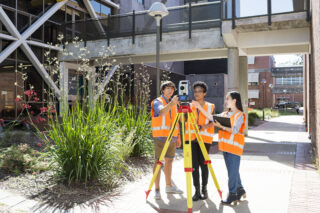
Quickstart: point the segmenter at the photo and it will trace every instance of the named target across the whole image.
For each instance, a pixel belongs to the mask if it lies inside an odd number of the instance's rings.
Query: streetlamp
[[[263,109],[263,122],[265,120],[265,116],[264,105],[264,95],[265,91],[264,90],[266,89],[264,89],[266,81],[266,80],[267,79],[263,78],[262,77],[261,82],[263,86],[263,107],[262,105]]]
[[[169,14],[169,13],[167,9],[164,4],[159,2],[156,2],[152,4],[148,12],[148,14],[156,19],[157,30],[156,41],[156,77],[157,97],[161,96],[160,95],[160,71],[159,67],[160,43],[160,23],[161,19]]]
[[[286,95],[287,91],[285,88],[283,91],[285,95],[284,98],[285,99],[286,99]],[[286,112],[286,104],[287,106],[286,101],[284,105],[285,105],[284,108],[285,106],[285,110]]]
[[[272,90],[274,86],[273,84],[269,84],[269,88],[271,89],[271,107],[273,108],[274,105],[273,100],[273,95]],[[272,111],[272,110],[271,109],[271,111]]]

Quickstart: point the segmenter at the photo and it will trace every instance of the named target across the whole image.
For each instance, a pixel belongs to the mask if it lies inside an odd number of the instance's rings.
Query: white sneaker
[[[155,189],[155,194],[154,198],[157,200],[160,200],[161,198],[161,196],[160,191],[156,190]]]
[[[179,189],[175,186],[170,186],[172,187],[166,187],[166,193],[171,194],[183,194],[183,191]]]

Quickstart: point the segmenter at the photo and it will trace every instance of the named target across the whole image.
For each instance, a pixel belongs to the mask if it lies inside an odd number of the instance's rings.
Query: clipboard
[[[231,127],[231,125],[230,118],[226,117],[222,117],[217,115],[213,115],[213,119],[216,120],[222,125],[226,127],[232,128]]]

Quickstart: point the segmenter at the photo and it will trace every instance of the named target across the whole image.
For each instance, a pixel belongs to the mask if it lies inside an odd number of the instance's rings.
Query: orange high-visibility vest
[[[153,107],[154,101],[152,101],[151,106],[151,111],[152,119],[151,123],[152,127],[152,133],[154,138],[161,137],[168,137],[174,120],[177,114],[177,108],[175,104],[171,109],[171,116],[169,111],[165,116],[162,116],[154,117],[154,112]],[[159,100],[163,105],[164,106],[168,105],[163,97],[158,97],[157,100]],[[179,131],[178,125],[176,125],[176,128],[173,133],[173,136],[177,136]]]
[[[207,128],[200,130],[200,134],[203,140],[203,142],[207,143],[212,144],[214,133],[214,127],[212,128]],[[203,115],[200,111],[199,115],[199,119],[198,116],[197,110],[195,106],[192,106],[192,111],[194,112],[196,121],[198,125],[204,125],[209,124],[209,119],[207,119],[205,115]],[[212,114],[214,109],[214,105],[210,103],[206,102],[205,101],[205,105],[203,107],[204,110],[211,115]],[[196,138],[195,132],[193,127],[190,122],[191,136],[191,140],[195,140]],[[185,128],[185,140],[187,141],[189,140],[188,129],[188,124],[186,121]]]
[[[237,155],[241,156],[243,152],[243,150],[245,143],[245,137],[243,133],[245,129],[245,123],[246,117],[244,113],[240,111],[236,111],[230,118],[231,126],[231,128],[233,128],[234,122],[242,115],[244,116],[244,120],[239,130],[239,133],[235,134],[223,130],[219,130],[219,142],[218,146],[220,151],[227,152]]]

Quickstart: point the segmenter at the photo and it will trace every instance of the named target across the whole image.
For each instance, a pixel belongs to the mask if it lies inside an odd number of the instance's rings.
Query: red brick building
[[[274,60],[273,56],[261,56],[259,57],[248,57],[248,101],[249,107],[256,108],[270,107],[273,106],[272,87],[270,87],[273,83],[273,79],[271,71],[274,66]]]
[[[275,67],[275,62],[273,56],[262,56],[260,57],[252,57],[248,58],[248,99],[249,107],[255,108],[274,107],[279,103],[286,102],[297,102],[301,104],[303,103],[303,66],[299,66]]]

